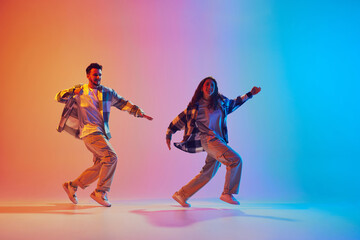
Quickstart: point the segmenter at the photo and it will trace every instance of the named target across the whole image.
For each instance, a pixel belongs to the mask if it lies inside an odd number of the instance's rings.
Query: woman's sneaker
[[[230,204],[239,205],[240,205],[239,201],[235,199],[232,195],[233,194],[222,194],[220,198],[220,200],[221,200]]]
[[[186,202],[187,199],[178,192],[175,192],[173,196],[171,197],[176,201],[183,207],[190,207],[191,205]]]
[[[69,198],[74,204],[77,204],[78,202],[76,194],[77,188],[78,187],[75,187],[71,186],[70,181],[63,183],[63,187]]]
[[[107,193],[103,191],[94,190],[91,194],[92,195],[90,195],[92,199],[93,199],[100,204],[106,207],[111,207],[111,203],[109,202],[107,197]]]

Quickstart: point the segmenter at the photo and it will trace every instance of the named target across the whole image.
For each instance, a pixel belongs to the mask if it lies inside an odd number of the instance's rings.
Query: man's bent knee
[[[113,152],[110,156],[110,161],[112,164],[116,164],[117,162],[117,155],[114,153]]]
[[[108,154],[102,158],[101,157],[101,161],[102,163],[115,164],[117,163],[117,157],[116,153],[112,152],[108,152]]]

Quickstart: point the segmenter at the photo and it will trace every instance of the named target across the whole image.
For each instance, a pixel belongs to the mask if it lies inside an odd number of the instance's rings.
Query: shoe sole
[[[179,200],[177,196],[174,195],[171,197],[183,207],[191,207],[191,205],[190,204],[182,203],[181,200]]]
[[[91,198],[101,205],[107,207],[111,207],[111,204],[109,205],[100,201],[96,198],[94,193],[93,192],[90,196]]]
[[[71,195],[69,189],[68,191],[67,185],[66,187],[64,182],[63,186],[63,190],[64,189],[68,196],[68,197],[72,203],[77,204],[78,203],[75,198]]]

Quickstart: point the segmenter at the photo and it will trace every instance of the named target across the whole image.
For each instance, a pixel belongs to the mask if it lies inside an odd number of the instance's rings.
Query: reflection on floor
[[[208,199],[204,200],[191,200],[192,208],[181,208],[171,200],[123,201],[114,202],[111,208],[102,207],[92,202],[82,203],[75,205],[68,203],[4,203],[0,203],[0,239],[143,239],[164,239],[168,240],[185,239],[218,239],[243,239],[248,240],[255,239],[259,240],[266,239],[282,240],[327,239],[360,239],[360,225],[359,206],[354,204],[330,205],[271,203],[257,203],[245,202],[238,206],[229,205],[218,200]]]

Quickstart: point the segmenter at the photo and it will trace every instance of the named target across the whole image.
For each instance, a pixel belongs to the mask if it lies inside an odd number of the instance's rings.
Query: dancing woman
[[[206,151],[207,153],[205,164],[199,174],[195,177],[172,196],[182,207],[190,207],[187,201],[190,197],[203,187],[216,173],[222,162],[226,167],[226,172],[224,188],[220,199],[228,203],[239,205],[239,203],[232,195],[238,193],[242,167],[242,160],[238,153],[233,150],[228,144],[226,120],[227,116],[248,100],[261,91],[261,88],[255,87],[249,92],[232,100],[227,98],[219,93],[217,83],[215,79],[211,77],[207,77],[200,82],[191,100],[186,109],[177,116],[170,124],[166,133],[166,142],[170,151],[171,147],[171,138],[174,133],[181,129],[185,128],[184,137],[182,142],[173,144],[178,148],[184,151],[192,153]]]

